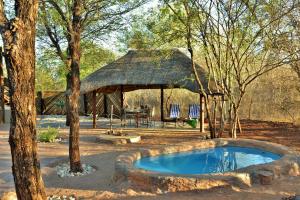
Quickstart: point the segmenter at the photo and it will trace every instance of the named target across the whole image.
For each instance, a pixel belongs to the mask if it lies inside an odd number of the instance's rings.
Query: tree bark
[[[248,120],[251,120],[251,116],[253,101],[253,97],[251,96],[249,107],[248,114]]]
[[[8,21],[4,13],[4,6],[3,1],[0,1],[0,16],[1,32],[4,43],[4,56],[8,73],[10,101],[11,107],[11,123],[9,137],[9,142],[11,150],[12,160],[12,170],[15,184],[16,192],[18,199],[27,200],[46,199],[45,191],[40,169],[40,162],[37,154],[36,127],[35,87],[35,28],[37,16],[38,0],[20,0],[15,5],[16,18],[10,21]]]
[[[224,95],[222,95],[221,100],[220,109],[219,107],[220,113],[220,123],[219,130],[220,128],[219,132],[218,137],[222,137],[224,131],[225,123],[225,117],[224,106],[225,102]]]
[[[230,129],[229,132],[229,136],[232,137],[233,137],[232,126],[233,128],[233,117],[234,119],[233,115],[233,111],[231,110],[233,110],[233,106],[232,103],[229,103],[228,114],[228,120]]]
[[[214,139],[216,137],[217,127],[217,101],[215,97],[214,97],[213,101],[214,103],[213,118],[214,122],[213,137]]]
[[[192,69],[196,78],[196,81],[200,89],[199,90],[199,94],[202,94],[205,100],[205,107],[208,120],[209,124],[210,137],[213,138],[215,138],[215,133],[214,131],[211,117],[208,105],[208,100],[209,102],[208,96],[205,92],[202,84],[198,75],[197,68],[196,70],[194,59],[193,50],[189,38],[188,40],[188,50],[190,54],[191,58],[191,61]]]
[[[81,18],[82,4],[81,0],[75,0],[73,7],[73,14],[72,27],[70,30],[70,40],[68,46],[68,52],[71,59],[70,84],[69,105],[70,126],[69,149],[70,168],[71,172],[82,172],[83,170],[81,164],[80,158],[79,141],[79,107],[80,85],[80,50],[81,28],[81,24],[80,26]]]
[[[1,101],[0,110],[1,108],[0,117],[0,124],[3,123],[5,123],[5,111],[4,98],[5,88],[4,84],[3,67],[3,60],[2,51],[2,47],[0,47],[0,103]]]
[[[66,117],[66,126],[70,126],[70,96],[69,98],[70,93],[69,95],[71,88],[71,73],[69,72],[66,76],[66,80],[67,84],[66,85],[66,92],[65,107],[66,111],[65,109]],[[68,68],[69,70],[69,67]]]
[[[231,128],[231,137],[235,139],[237,138],[237,125],[238,117],[236,113],[233,114],[234,116],[231,123],[232,123]]]
[[[233,105],[232,108],[232,116],[231,121],[230,132],[230,136],[233,138],[237,138],[237,129],[238,127],[241,132],[242,129],[239,123],[239,121],[238,112],[240,103],[237,104],[239,105]],[[240,99],[239,103],[241,101]]]

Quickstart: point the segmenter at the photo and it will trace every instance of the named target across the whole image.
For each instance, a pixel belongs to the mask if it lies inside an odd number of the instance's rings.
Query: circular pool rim
[[[260,183],[260,173],[266,172],[272,175],[272,179],[287,175],[292,176],[296,176],[300,175],[300,168],[299,170],[300,160],[299,153],[291,150],[287,147],[282,145],[268,142],[248,139],[214,139],[212,140],[201,140],[182,143],[161,148],[145,149],[139,151],[121,154],[115,161],[115,166],[114,181],[117,183],[128,181],[132,186],[142,190],[150,191],[154,192],[159,190],[168,191],[182,191],[198,189],[209,189],[215,187],[231,185],[241,187],[247,186],[248,187],[255,183]],[[258,165],[253,165],[233,171],[223,173],[205,174],[198,174],[186,175],[163,173],[141,169],[134,166],[135,161],[143,157],[156,156],[163,154],[177,153],[216,147],[222,146],[232,146],[257,148],[266,151],[281,155],[281,158],[272,162]]]
[[[227,145],[223,146],[218,146],[211,148],[197,149],[190,151],[179,152],[168,154],[163,154],[155,156],[145,157],[140,158],[134,162],[134,167],[139,169],[161,173],[167,173],[177,175],[198,175],[223,173],[232,172],[237,170],[243,168],[254,165],[270,163],[280,159],[283,156],[280,154],[276,154],[272,152],[252,147],[240,147],[234,146]],[[227,161],[223,168],[219,165],[222,160],[226,154],[230,154],[232,153],[236,156],[234,160],[236,165],[232,165],[232,161]],[[251,158],[256,157],[256,160]],[[230,156],[227,158],[230,160]]]

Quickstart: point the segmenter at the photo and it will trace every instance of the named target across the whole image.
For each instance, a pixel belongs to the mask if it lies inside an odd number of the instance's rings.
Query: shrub
[[[57,137],[59,132],[58,129],[54,128],[49,128],[48,126],[48,129],[44,131],[41,131],[38,135],[38,140],[41,142],[55,142],[55,140]]]

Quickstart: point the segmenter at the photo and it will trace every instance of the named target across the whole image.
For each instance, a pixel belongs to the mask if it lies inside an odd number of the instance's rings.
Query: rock
[[[163,194],[162,190],[158,188],[157,187],[156,193],[159,194]]]
[[[292,195],[294,196],[290,196],[281,198],[281,200],[300,200],[300,196],[295,195],[297,196]]]
[[[291,163],[289,167],[288,175],[289,174],[291,176],[298,176],[300,173],[299,165],[296,163]]]
[[[70,196],[63,195],[63,196],[52,195],[48,197],[47,196],[47,200],[76,200],[76,197],[74,195]]]
[[[120,144],[127,144],[127,143],[126,139],[119,139],[115,140],[112,140],[112,143],[117,145]]]
[[[132,143],[137,143],[141,141],[141,136],[135,136],[133,137],[129,137],[127,140],[127,142]]]
[[[206,135],[205,138],[207,140],[211,139],[210,135]]]
[[[198,138],[201,140],[205,140],[206,138],[206,136],[199,136]]]
[[[126,190],[127,195],[132,196],[138,195],[137,194],[137,192],[131,189],[127,189],[127,192]]]
[[[264,170],[261,170],[257,172],[259,180],[262,185],[268,185],[272,184],[272,182],[274,178],[274,176],[273,172]]]
[[[135,135],[120,135],[122,136],[114,135],[101,135],[97,137],[97,141],[103,143],[115,144],[115,145],[131,143],[137,143],[141,141],[141,136]]]
[[[89,165],[84,164],[82,165],[83,171],[81,174],[80,172],[74,173],[70,172],[70,166],[67,164],[64,164],[60,165],[56,167],[57,171],[57,175],[61,177],[69,177],[80,176],[90,174],[95,171],[96,171],[96,169]]]
[[[17,197],[15,192],[6,192],[6,194],[5,192],[1,198],[1,200],[17,200]]]

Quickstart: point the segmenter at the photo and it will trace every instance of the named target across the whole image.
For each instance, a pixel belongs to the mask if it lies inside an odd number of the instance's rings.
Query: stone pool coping
[[[199,189],[209,189],[215,187],[227,186],[246,187],[250,187],[252,184],[261,183],[260,174],[271,174],[271,180],[283,176],[296,176],[300,175],[300,154],[282,145],[268,142],[248,139],[214,139],[212,140],[202,140],[185,142],[174,145],[161,148],[146,149],[142,149],[139,151],[126,153],[118,156],[115,162],[115,168],[114,181],[118,183],[126,181],[133,187],[143,190],[154,192],[157,191],[183,191]],[[182,175],[162,173],[140,169],[134,167],[134,162],[143,157],[155,156],[163,154],[166,154],[196,150],[200,149],[217,147],[218,146],[228,146],[251,147],[257,148],[282,155],[280,159],[270,163],[249,166],[232,172],[209,174]]]

